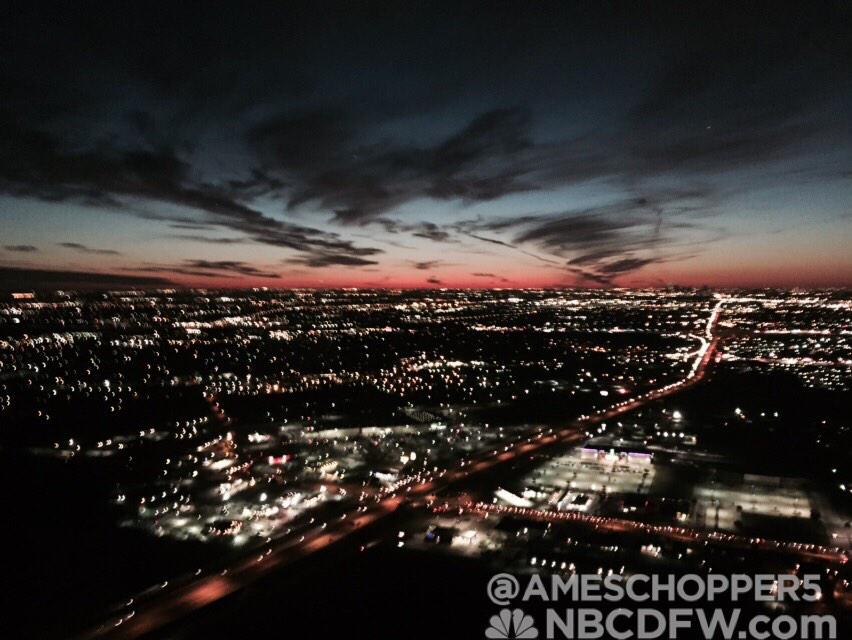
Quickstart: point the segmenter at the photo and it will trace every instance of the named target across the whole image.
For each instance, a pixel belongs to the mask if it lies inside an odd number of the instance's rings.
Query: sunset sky
[[[809,3],[797,14],[781,14],[774,3],[685,10],[689,2],[649,15],[650,3],[586,3],[582,10],[563,3],[396,3],[313,4],[221,13],[208,3],[156,11],[146,4],[54,8],[29,2],[9,11],[0,24],[0,288],[140,285],[470,287],[699,285],[724,286],[852,285],[852,16],[847,3]]]

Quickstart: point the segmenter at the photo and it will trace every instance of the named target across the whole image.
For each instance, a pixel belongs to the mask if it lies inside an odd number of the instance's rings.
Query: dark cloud
[[[439,260],[430,260],[428,261],[416,261],[411,263],[413,267],[418,270],[429,270],[438,266],[443,262]]]
[[[304,113],[293,113],[279,116],[255,127],[247,135],[251,143],[269,155],[270,163],[275,169],[282,169],[314,175],[318,181],[326,180],[330,184],[334,173],[327,170],[329,166],[341,162],[352,137],[348,114],[341,112],[315,111]],[[311,186],[306,186],[291,197],[289,205],[293,206],[312,198]],[[268,175],[258,171],[255,175]]]
[[[431,284],[440,285],[444,283],[440,280],[440,279],[435,276],[430,276],[426,281],[427,283]]]
[[[276,197],[286,186],[283,182],[274,178],[255,168],[250,171],[250,177],[243,179],[232,179],[227,181],[226,185],[228,189],[238,194],[243,198],[256,198],[266,196]]]
[[[637,270],[649,264],[660,261],[652,258],[625,258],[604,264],[600,266],[600,271],[606,274],[618,274]]]
[[[182,222],[174,222],[168,225],[172,228],[187,230],[194,230],[198,231],[211,230],[215,229],[215,227],[211,225],[198,223]]]
[[[695,222],[694,217],[706,213],[712,206],[714,194],[704,188],[663,190],[649,192],[591,208],[571,210],[555,214],[527,215],[512,219],[463,221],[457,225],[460,231],[475,239],[522,251],[524,246],[535,246],[552,255],[567,258],[564,269],[586,281],[602,284],[611,282],[613,277],[635,271],[649,265],[684,257],[680,254],[685,246],[709,239],[708,231]],[[512,234],[509,241],[483,236],[473,231],[494,231]],[[528,252],[527,253],[552,264],[560,262]]]
[[[499,281],[505,283],[511,282],[511,280],[507,278],[491,273],[483,272],[479,272],[470,274],[474,277],[487,278]]]
[[[79,243],[69,242],[56,243],[62,247],[84,253],[99,255],[121,255],[119,251],[108,249],[92,248]]]
[[[607,258],[617,256],[622,252],[617,248],[605,248],[581,254],[569,260],[567,264],[573,266],[580,266],[597,263]]]
[[[528,108],[512,107],[484,111],[455,133],[431,146],[409,146],[387,142],[366,145],[358,141],[364,136],[348,113],[323,111],[281,117],[253,128],[247,137],[264,165],[263,175],[280,175],[279,182],[293,186],[287,207],[293,209],[307,203],[332,212],[334,221],[343,225],[362,224],[382,219],[385,226],[399,230],[399,225],[381,218],[383,214],[415,199],[457,200],[464,203],[487,202],[515,193],[533,191],[609,175],[615,171],[604,150],[598,149],[586,138],[560,140],[556,143],[535,143],[531,134],[532,117]],[[405,229],[417,236],[437,241],[447,241],[451,236],[430,222],[423,222],[420,229]]]
[[[226,260],[216,260],[192,259],[184,261],[185,266],[192,269],[208,271],[231,273],[247,276],[251,276],[265,278],[279,278],[279,274],[261,270],[253,266],[242,261]]]
[[[4,250],[12,252],[21,252],[25,253],[30,252],[37,252],[38,248],[33,245],[25,245],[4,245],[3,248]]]
[[[508,248],[533,258],[546,264],[555,265],[561,264],[558,260],[551,259],[526,250],[513,243],[494,238],[484,236],[468,231],[472,226],[468,223],[461,223],[459,227],[464,235],[479,241],[494,245]],[[526,216],[519,219],[519,225],[537,218],[530,218]],[[503,226],[504,229],[508,227]]]
[[[387,218],[376,218],[378,219],[367,221],[361,221],[365,223],[380,225],[389,234],[408,233],[415,237],[419,237],[440,243],[453,243],[458,241],[453,236],[454,227],[443,227],[431,222],[405,223],[395,220]]]
[[[286,262],[290,264],[295,264],[313,268],[318,268],[332,266],[343,266],[358,267],[378,264],[377,261],[352,255],[346,255],[331,253],[314,252],[309,255],[290,259]]]
[[[129,152],[118,149],[110,149],[85,152],[66,151],[58,140],[38,131],[22,129],[9,121],[4,124],[0,117],[0,133],[8,134],[4,148],[0,150],[0,191],[20,196],[24,195],[50,201],[74,201],[99,206],[136,211],[129,200],[152,200],[193,209],[207,215],[203,227],[217,226],[240,232],[258,242],[306,253],[318,251],[324,256],[329,254],[352,255],[374,255],[382,251],[372,248],[358,248],[351,241],[342,239],[336,234],[271,218],[237,200],[234,194],[193,179],[188,165],[170,150]],[[108,251],[87,248],[77,243],[62,243],[68,248],[96,253]],[[179,216],[172,224],[199,228]],[[168,220],[168,216],[154,215],[154,219]]]
[[[244,244],[251,241],[249,239],[243,238],[215,237],[210,237],[197,234],[171,234],[170,238],[193,241],[194,242],[213,244],[223,245]]]
[[[209,278],[224,278],[231,279],[246,276],[266,278],[280,278],[279,274],[263,270],[243,261],[224,260],[188,259],[178,264],[160,264],[128,268],[132,271],[137,271],[159,273],[171,273]]]
[[[599,212],[552,216],[541,220],[515,237],[516,243],[534,243],[550,250],[561,252],[587,248],[591,246],[610,245],[622,242],[625,231],[633,228],[639,224],[637,220],[610,218]]]
[[[118,287],[153,287],[170,285],[170,281],[164,278],[105,273],[100,273],[58,270],[49,270],[9,267],[0,267],[0,289],[8,290],[29,289],[47,290],[64,289],[88,289]]]
[[[477,234],[471,233],[467,233],[468,236],[477,240],[491,244],[511,248],[516,248],[513,244],[499,239],[486,237]]]
[[[434,242],[447,242],[451,240],[451,236],[449,232],[438,227],[438,225],[431,223],[422,223],[413,229],[412,235],[430,240]]]
[[[565,271],[567,271],[577,278],[580,283],[605,286],[609,286],[613,284],[613,276],[591,272],[577,267],[568,266]]]

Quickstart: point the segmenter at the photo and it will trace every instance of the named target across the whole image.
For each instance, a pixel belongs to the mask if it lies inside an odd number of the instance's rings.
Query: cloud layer
[[[133,8],[122,24],[100,25],[97,12],[57,14],[48,21],[36,10],[22,9],[1,29],[0,55],[10,62],[0,73],[0,194],[11,200],[131,217],[170,247],[186,246],[180,259],[142,261],[129,242],[100,246],[89,226],[59,225],[70,236],[22,233],[3,247],[10,256],[28,253],[48,266],[68,257],[126,259],[126,267],[196,277],[276,279],[294,267],[310,271],[429,270],[453,264],[475,279],[504,278],[495,265],[512,258],[571,283],[612,285],[635,273],[694,259],[716,242],[754,229],[742,202],[785,203],[767,191],[824,184],[826,211],[848,195],[849,125],[841,115],[852,103],[847,10],[805,6],[797,15],[748,7],[729,13],[698,6],[652,12],[627,9],[621,14],[545,2],[532,12],[501,5],[486,13],[459,7],[324,11],[284,6],[223,20],[176,6],[157,18]],[[779,216],[778,228],[801,223]]]

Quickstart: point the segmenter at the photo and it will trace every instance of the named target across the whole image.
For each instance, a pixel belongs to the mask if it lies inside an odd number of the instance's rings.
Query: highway
[[[122,611],[106,622],[79,637],[87,639],[108,638],[127,640],[143,637],[245,587],[271,572],[317,552],[394,513],[401,505],[447,489],[453,484],[548,447],[583,440],[588,426],[632,411],[648,403],[679,392],[701,381],[715,357],[718,341],[715,331],[725,300],[720,298],[708,318],[698,351],[688,374],[679,381],[622,402],[587,416],[582,416],[569,426],[558,430],[549,430],[466,461],[427,480],[398,488],[394,493],[376,502],[345,514],[322,528],[317,528],[303,536],[274,542],[264,551],[240,560],[226,570],[196,577],[181,585],[164,585],[157,591],[129,601]]]
[[[744,536],[716,531],[708,532],[687,527],[647,524],[642,522],[611,517],[588,515],[576,512],[559,512],[520,507],[497,505],[482,502],[463,506],[466,510],[478,513],[508,516],[516,519],[551,523],[555,524],[573,522],[589,525],[595,528],[616,533],[639,533],[655,535],[682,542],[693,542],[701,544],[716,543],[738,549],[782,552],[808,562],[818,561],[839,564],[845,564],[848,560],[846,554],[840,549],[805,543],[785,542],[770,539]],[[435,510],[439,512],[444,508],[439,508]]]
[[[286,541],[275,547],[242,560],[227,570],[198,578],[185,585],[170,589],[164,584],[162,594],[152,594],[136,606],[131,602],[126,613],[111,620],[82,636],[86,638],[139,638],[235,592],[274,570],[318,551],[342,539],[354,531],[374,523],[397,509],[404,500],[399,496],[391,496],[350,518],[341,519],[336,525],[316,530],[300,538]]]

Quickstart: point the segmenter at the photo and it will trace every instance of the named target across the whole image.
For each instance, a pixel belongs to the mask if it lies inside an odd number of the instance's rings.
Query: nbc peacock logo
[[[534,621],[532,616],[525,614],[521,609],[517,608],[511,610],[505,607],[496,615],[491,616],[490,621],[490,625],[485,632],[485,637],[491,639],[505,639],[522,640],[538,638],[538,631],[534,625]]]

